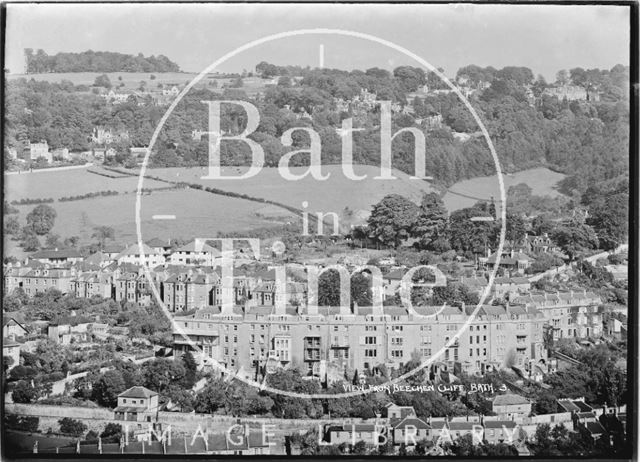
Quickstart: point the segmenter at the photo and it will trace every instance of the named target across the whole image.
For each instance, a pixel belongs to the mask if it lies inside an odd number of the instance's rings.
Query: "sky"
[[[508,65],[525,66],[553,82],[557,70],[576,67],[609,69],[617,64],[629,65],[630,10],[627,6],[561,5],[511,5],[325,4],[9,4],[6,11],[5,66],[12,73],[22,73],[24,69],[23,48],[42,49],[50,55],[60,52],[103,51],[150,55],[163,54],[178,64],[184,71],[199,72],[227,53],[251,41],[277,33],[301,29],[324,28],[347,30],[370,34],[401,46],[418,55],[434,66],[444,68],[446,75],[454,76],[458,68],[470,64],[500,68]],[[324,50],[323,66],[348,70],[375,67],[391,69],[400,65],[419,65],[414,60],[393,49],[363,39],[334,35],[311,34],[280,39],[241,52],[219,67],[220,72],[252,71],[261,60],[280,65],[290,64],[317,67],[320,62],[320,45]]]

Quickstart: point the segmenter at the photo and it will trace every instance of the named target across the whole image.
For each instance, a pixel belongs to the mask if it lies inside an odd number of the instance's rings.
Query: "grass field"
[[[147,170],[149,175],[173,181],[183,181],[256,197],[263,198],[301,209],[304,201],[308,202],[307,211],[312,212],[335,212],[340,214],[346,206],[359,215],[369,214],[372,205],[380,201],[384,196],[394,193],[400,194],[416,202],[420,202],[423,192],[431,191],[429,184],[420,180],[411,180],[407,174],[394,170],[395,180],[374,180],[373,177],[379,175],[380,169],[372,166],[360,165],[354,166],[355,174],[368,176],[363,181],[353,181],[344,176],[340,165],[328,165],[322,167],[323,173],[329,173],[330,177],[325,181],[319,181],[309,176],[299,181],[287,181],[281,176],[276,168],[264,168],[254,177],[238,180],[213,180],[201,179],[208,173],[205,167],[153,169]],[[223,169],[223,175],[238,175],[240,168],[228,167]],[[295,167],[290,170],[295,174],[301,174],[307,167]]]
[[[279,225],[297,220],[294,215],[281,209],[251,201],[212,194],[192,189],[158,191],[143,196],[141,204],[142,233],[144,241],[156,237],[167,239],[173,237],[185,238],[200,237],[215,237],[218,232],[246,231],[253,229]],[[132,243],[137,241],[135,218],[135,194],[124,195],[50,204],[58,212],[52,232],[63,237],[80,236],[82,244],[90,242],[94,227],[103,225],[114,227],[117,241],[124,243]],[[5,245],[5,254],[22,258],[23,254],[14,241],[6,240]],[[36,205],[18,206],[20,223],[24,224],[26,215]],[[152,215],[176,215],[176,220],[154,220]]]
[[[100,191],[113,190],[123,193],[131,193],[137,190],[137,177],[110,178],[92,173],[87,170],[102,171],[97,167],[91,167],[87,169],[79,169],[49,172],[43,171],[37,171],[14,174],[4,176],[5,199],[9,201],[31,198],[49,198],[58,199],[62,197],[75,196]],[[146,180],[144,188],[152,189],[160,187],[167,187],[166,183],[150,180]]]
[[[445,205],[449,211],[453,211],[463,208],[472,206],[478,200],[474,198],[489,199],[494,196],[497,204],[500,198],[500,192],[497,175],[487,177],[480,177],[462,181],[451,186],[443,198]],[[555,187],[557,183],[565,177],[563,174],[554,172],[546,168],[535,168],[508,175],[503,175],[503,179],[506,193],[509,187],[521,183],[525,183],[531,187],[534,195],[555,197],[562,194]]]
[[[265,168],[256,176],[245,180],[227,181],[202,179],[208,172],[202,167],[186,168],[148,169],[147,174],[168,180],[202,184],[206,186],[270,200],[300,209],[304,201],[308,202],[307,212],[335,212],[344,220],[343,209],[348,206],[354,213],[353,223],[363,222],[374,204],[388,194],[400,194],[418,203],[423,193],[432,190],[427,182],[409,179],[408,175],[394,171],[397,180],[373,180],[380,170],[371,166],[355,166],[356,174],[368,176],[364,181],[353,181],[345,177],[339,165],[323,166],[323,173],[330,173],[330,178],[324,182],[309,178],[298,181],[287,181],[273,168]],[[5,175],[6,200],[71,196],[106,190],[116,190],[127,194],[51,204],[58,212],[53,232],[63,237],[80,236],[82,243],[90,242],[94,227],[104,225],[114,227],[118,241],[129,243],[136,241],[135,222],[135,191],[137,187],[137,177],[108,178],[80,170]],[[153,237],[170,238],[214,237],[219,232],[239,232],[297,221],[296,215],[277,206],[190,189],[154,191],[142,197],[142,230],[145,241]],[[471,179],[453,185],[444,197],[445,204],[450,212],[473,204],[476,200],[465,196],[500,199],[496,176]],[[531,186],[534,194],[555,196],[560,194],[553,186],[565,176],[543,168],[538,168],[504,176],[505,188],[523,182]],[[5,241],[5,254],[21,257],[23,253],[13,241]],[[150,189],[167,187],[166,183],[146,179],[142,187]],[[18,206],[20,223],[24,224],[26,215],[35,205]],[[176,215],[176,220],[153,220],[152,215]],[[223,175],[240,174],[238,168],[224,168]],[[301,173],[306,168],[292,168],[293,173]]]
[[[116,91],[130,91],[137,90],[141,81],[145,81],[148,90],[157,90],[158,84],[169,85],[185,85],[199,75],[195,73],[139,73],[118,72],[114,73],[106,73],[115,90],[122,82],[125,86]],[[52,83],[58,83],[64,80],[70,81],[75,85],[93,85],[95,79],[104,73],[85,72],[83,73],[55,73],[33,74],[11,74],[7,76],[8,80],[23,78]],[[205,86],[213,90],[220,91],[223,84],[229,84],[233,79],[227,78],[214,78],[214,76],[205,76],[196,86]],[[265,81],[257,77],[248,77],[243,80],[243,89],[250,95],[265,87]],[[218,85],[216,89],[208,85],[210,80],[216,80]],[[151,75],[156,76],[152,81]]]

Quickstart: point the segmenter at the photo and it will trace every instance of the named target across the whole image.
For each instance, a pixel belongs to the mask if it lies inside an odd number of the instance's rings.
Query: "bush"
[[[24,431],[33,433],[38,431],[39,423],[39,417],[24,416],[10,415],[5,415],[4,421],[7,428],[15,430]]]
[[[70,435],[76,437],[81,436],[87,430],[87,426],[82,422],[68,417],[64,417],[58,421],[60,428],[61,433]]]
[[[97,442],[98,438],[98,434],[96,431],[92,430],[90,430],[86,435],[85,437],[85,441],[90,442]]]

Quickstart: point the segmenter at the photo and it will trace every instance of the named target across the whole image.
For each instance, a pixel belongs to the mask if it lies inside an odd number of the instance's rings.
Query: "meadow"
[[[318,181],[310,177],[297,181],[286,181],[275,168],[263,168],[257,176],[242,180],[228,181],[202,179],[208,172],[204,167],[182,168],[148,169],[146,174],[174,182],[198,183],[204,186],[272,201],[309,212],[336,212],[343,228],[351,224],[364,223],[373,205],[389,194],[400,194],[419,204],[423,193],[433,190],[427,182],[409,179],[409,175],[393,170],[397,180],[373,180],[380,170],[374,166],[354,165],[355,174],[368,176],[364,181],[354,181],[345,177],[339,165],[323,166],[323,172],[331,175],[326,181]],[[52,205],[58,214],[53,232],[63,237],[80,236],[82,245],[91,242],[94,227],[103,225],[114,227],[118,241],[125,243],[136,242],[135,207],[137,177],[110,178],[90,173],[86,168],[66,171],[25,173],[17,175],[5,175],[5,197],[8,201],[30,198],[54,198]],[[153,191],[142,196],[142,231],[144,241],[154,237],[171,238],[214,237],[220,232],[241,232],[299,221],[296,215],[279,206],[192,189],[165,189],[170,184],[146,178],[142,187]],[[477,198],[500,198],[496,176],[470,179],[454,184],[443,197],[449,212],[473,205]],[[560,195],[554,185],[565,176],[543,168],[536,168],[504,176],[505,188],[523,182],[533,188],[533,194],[555,196]],[[79,195],[106,190],[120,191],[118,196],[99,197],[67,202],[56,201],[62,197]],[[20,257],[24,255],[15,241],[6,240],[4,253]],[[26,215],[36,205],[19,205],[19,221],[24,224]],[[222,168],[223,175],[241,174],[241,169],[237,167]],[[176,215],[176,220],[153,220],[152,215]],[[301,174],[306,168],[291,168],[294,174]],[[344,213],[347,206],[353,213],[349,215]],[[93,170],[100,171],[100,167],[89,167]]]
[[[377,167],[362,165],[353,166],[356,175],[368,175],[363,181],[354,181],[344,176],[340,165],[324,165],[322,171],[331,175],[326,181],[319,181],[309,176],[297,181],[289,181],[283,178],[276,168],[264,168],[256,175],[248,179],[232,180],[215,180],[201,179],[208,174],[207,167],[151,169],[146,174],[168,180],[202,184],[204,186],[270,200],[303,210],[303,201],[308,203],[306,210],[310,212],[335,212],[340,215],[346,207],[362,218],[369,214],[371,207],[388,194],[399,194],[419,203],[423,193],[433,191],[427,182],[420,180],[411,180],[407,174],[394,169],[395,180],[378,180],[372,179],[381,172]],[[226,167],[222,169],[223,175],[238,175],[242,170],[238,167]],[[292,167],[291,172],[298,175],[306,171],[307,167]]]
[[[133,193],[137,188],[138,179],[134,177],[111,178],[93,173],[89,171],[104,172],[101,168],[92,166],[87,168],[56,171],[42,171],[24,172],[17,174],[4,175],[5,199],[9,201],[25,199],[48,198],[58,199],[62,197],[75,196],[96,192],[110,190],[122,193]],[[146,180],[144,187],[148,189],[162,188],[167,187],[166,183],[150,180]],[[113,175],[107,170],[106,174]]]
[[[500,190],[497,175],[486,177],[479,177],[458,182],[453,185],[448,189],[443,198],[446,207],[450,212],[471,206],[477,202],[477,198],[489,200],[494,197],[497,204],[500,199]],[[566,177],[565,175],[541,167],[521,171],[516,173],[502,175],[506,193],[509,187],[521,183],[525,183],[532,188],[532,194],[542,196],[549,196],[554,197],[562,195],[556,188],[557,183]]]
[[[106,74],[113,86],[115,91],[132,91],[138,89],[142,80],[149,90],[157,90],[159,84],[170,86],[175,85],[182,86],[194,79],[199,74],[190,72],[148,73],[139,73],[118,72]],[[83,85],[92,86],[98,76],[104,73],[92,72],[84,72],[82,73],[54,73],[32,74],[9,74],[6,79],[13,80],[21,78],[52,83],[59,83],[64,80],[70,81],[75,85]],[[205,87],[215,91],[222,91],[222,85],[231,83],[234,79],[228,78],[218,78],[213,75],[207,75],[195,87]],[[251,95],[264,88],[265,84],[269,82],[257,77],[248,77],[243,79],[243,85],[242,89]],[[216,89],[208,84],[214,80],[218,83]],[[117,88],[120,84],[124,84],[123,88]],[[150,79],[153,74],[154,79]]]
[[[142,196],[141,211],[142,234],[145,241],[155,237],[165,239],[172,238],[215,237],[220,232],[241,232],[253,229],[280,225],[298,220],[293,214],[282,209],[271,210],[275,207],[241,199],[217,195],[192,189],[155,191]],[[86,244],[96,240],[91,238],[96,226],[109,226],[114,228],[117,241],[123,243],[133,243],[137,241],[135,217],[135,193],[120,196],[102,197],[71,202],[57,202],[50,204],[56,211],[57,215],[52,232],[62,237],[79,236],[81,244]],[[17,242],[6,239],[5,244],[5,254],[20,257],[24,254],[17,246]],[[33,209],[35,205],[17,206],[19,211],[18,218],[21,224],[25,223],[27,213]],[[152,219],[153,215],[176,215],[176,220],[162,220]]]

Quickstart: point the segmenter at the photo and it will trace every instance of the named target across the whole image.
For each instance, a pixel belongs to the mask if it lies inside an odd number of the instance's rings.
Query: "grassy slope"
[[[477,200],[465,196],[470,196],[480,198],[489,199],[493,196],[498,203],[500,196],[500,190],[497,175],[487,177],[480,177],[462,181],[451,186],[443,198],[445,205],[449,211],[453,211],[473,205]],[[554,172],[545,168],[534,168],[509,175],[503,175],[503,179],[506,193],[509,187],[521,183],[527,183],[532,189],[532,194],[543,196],[547,195],[554,197],[562,194],[554,188],[556,184],[566,176],[562,174]]]

